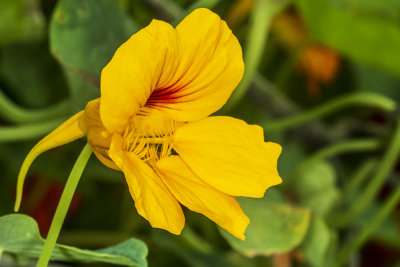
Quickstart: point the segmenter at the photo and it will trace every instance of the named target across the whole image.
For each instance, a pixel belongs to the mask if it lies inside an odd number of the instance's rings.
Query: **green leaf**
[[[291,179],[293,182],[293,187],[298,198],[300,204],[310,208],[317,213],[324,215],[329,212],[339,197],[339,192],[335,184],[336,182],[336,174],[334,168],[327,162],[319,160],[315,160],[304,165],[297,170]]]
[[[331,240],[332,235],[330,230],[321,216],[313,215],[311,221],[310,226],[307,234],[300,248],[308,262],[313,266],[318,267],[322,266],[326,266],[326,257],[327,253]]]
[[[174,254],[189,266],[194,267],[207,267],[211,266],[226,267],[240,267],[244,266],[249,267],[253,267],[257,266],[254,260],[247,257],[232,250],[225,252],[221,251],[215,246],[210,245],[210,249],[206,251],[196,248],[187,243],[184,231],[187,231],[187,225],[182,233],[182,235],[178,237],[172,236],[165,231],[155,229],[152,234],[152,238],[162,250],[163,253],[167,253],[167,255],[158,255],[160,259],[159,264],[151,263],[154,265],[167,266],[165,263],[165,257],[171,258],[171,254]]]
[[[198,251],[183,242],[182,236],[177,237],[173,237],[168,233],[164,231],[160,230],[154,230],[152,234],[152,239],[162,248],[163,252],[172,253],[190,266],[195,267],[204,267],[213,266],[226,267],[230,266],[222,254],[217,251],[213,251],[208,253]],[[166,255],[159,260],[161,260],[158,265],[164,266],[165,257],[170,258]],[[186,229],[182,230],[186,232]]]
[[[400,60],[393,60],[400,57],[400,37],[399,24],[390,23],[381,19],[367,14],[339,8],[338,5],[332,5],[328,0],[316,0],[312,1],[304,0],[298,0],[296,3],[310,33],[317,40],[327,45],[332,46],[351,58],[355,60],[373,65],[393,74],[400,77]],[[374,1],[380,2],[384,5],[389,6],[385,1]]]
[[[382,20],[389,21],[396,23],[400,23],[400,1],[396,0],[387,0],[383,1],[369,0],[325,0],[335,5],[339,8],[346,10],[350,12],[371,16],[373,16]]]
[[[54,260],[90,263],[98,262],[102,262],[128,266],[147,266],[146,255],[147,257],[147,247],[142,241],[131,238],[117,245],[103,249],[97,250],[85,250],[69,246],[56,244],[51,259]],[[0,217],[0,251],[25,257],[36,258],[40,255],[44,242],[39,233],[38,226],[34,219],[28,216],[20,214],[11,214]]]
[[[67,79],[71,95],[72,101],[72,109],[74,112],[78,112],[83,109],[84,109],[86,105],[89,101],[100,97],[100,92],[99,88],[88,80],[82,77],[77,73],[70,69],[65,69],[64,72]]]
[[[259,255],[269,255],[277,253],[284,253],[289,251],[301,243],[305,235],[309,225],[310,213],[308,209],[291,207],[291,205],[271,201],[267,194],[263,199],[241,198],[239,201],[244,211],[250,219],[250,223],[245,233],[246,240],[242,241],[234,237],[224,230],[220,229],[221,233],[232,247],[245,255],[252,257]]]
[[[41,40],[44,36],[45,31],[45,22],[44,17],[40,10],[40,4],[38,0],[15,0],[11,1],[7,0],[0,0],[0,45],[17,42]]]
[[[117,48],[136,32],[137,28],[131,19],[121,10],[116,1],[108,0],[60,0],[53,14],[50,25],[50,45],[52,53],[58,60],[66,70],[66,74],[69,81],[72,98],[78,108],[83,108],[85,103],[94,98],[99,96],[100,91],[98,89],[101,70],[110,60]]]
[[[21,44],[4,47],[1,52],[0,71],[1,78],[12,91],[10,95],[16,99],[19,105],[35,108],[50,106],[66,96],[68,92],[65,83],[62,71],[55,60],[50,54],[48,50],[48,45],[43,42],[39,43],[35,43]]]
[[[306,150],[304,144],[298,141],[293,141],[282,144],[284,148],[284,154],[283,152],[279,158],[278,165],[278,167],[279,173],[281,177],[287,177],[289,178],[285,178],[285,185],[287,185],[289,181],[291,172],[293,171],[293,166],[296,166],[306,158]]]

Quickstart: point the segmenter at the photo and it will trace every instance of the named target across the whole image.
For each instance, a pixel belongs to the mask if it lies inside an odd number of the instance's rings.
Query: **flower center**
[[[135,154],[141,159],[149,164],[153,164],[157,161],[170,155],[172,151],[173,135],[179,123],[168,118],[155,116],[143,116],[137,115],[131,125],[126,128],[122,135],[124,142],[124,150]]]

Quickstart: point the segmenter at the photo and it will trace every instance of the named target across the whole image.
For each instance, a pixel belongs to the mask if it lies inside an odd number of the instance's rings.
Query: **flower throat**
[[[173,135],[179,123],[170,119],[156,117],[152,118],[149,116],[144,116],[140,119],[140,123],[136,121],[126,128],[124,132],[121,135],[124,141],[124,150],[133,153],[148,164],[152,164],[159,160],[172,154]]]

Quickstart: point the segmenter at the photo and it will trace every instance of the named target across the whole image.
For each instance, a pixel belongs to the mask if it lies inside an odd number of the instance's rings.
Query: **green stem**
[[[359,106],[367,106],[381,110],[387,112],[393,112],[396,107],[396,102],[382,95],[377,94],[373,93],[356,93],[343,96],[328,102],[312,109],[290,117],[281,119],[263,124],[264,128],[271,132],[272,131],[283,131],[295,127],[299,125],[307,122],[327,115],[334,112],[348,107]]]
[[[70,174],[61,197],[54,216],[43,248],[36,267],[43,267],[47,266],[51,256],[53,249],[58,237],[63,223],[75,191],[78,183],[85,167],[92,152],[90,145],[86,143],[86,145],[80,154]]]
[[[10,126],[0,127],[0,142],[6,142],[17,141],[28,140],[36,138],[41,136],[53,130],[63,122],[64,122],[66,118],[62,118],[60,119],[55,119],[47,121],[42,122],[38,122],[21,125],[15,126]]]
[[[368,223],[362,230],[356,238],[342,249],[339,253],[338,261],[335,266],[338,267],[342,266],[352,254],[362,246],[380,225],[395,208],[400,200],[400,184],[393,193],[389,197],[385,202],[383,208],[375,215],[373,219],[368,222]],[[396,148],[399,149],[399,147]]]
[[[276,86],[281,89],[281,90],[286,92],[287,90],[286,86],[288,81],[290,77],[293,72],[300,55],[301,55],[301,49],[297,50],[299,51],[295,51],[289,54],[285,61],[284,61],[277,74],[276,79]]]
[[[169,0],[145,0],[152,8],[165,15],[168,16],[171,21],[179,17],[180,17],[180,15],[184,13],[184,10],[178,5],[173,1]]]
[[[184,230],[182,231],[181,236],[188,246],[192,247],[192,248],[201,253],[207,254],[211,253],[216,250],[214,249],[212,245],[204,240],[195,233],[190,227],[186,226]]]
[[[71,103],[67,100],[62,101],[57,104],[53,106],[41,109],[29,109],[18,106],[6,97],[6,96],[0,89],[0,115],[8,121],[14,123],[31,123],[36,121],[40,121],[67,115],[71,108]]]
[[[192,4],[185,10],[175,19],[173,25],[177,25],[183,18],[193,11],[198,8],[206,8],[210,9],[212,8],[222,0],[197,0]]]
[[[371,173],[377,165],[377,160],[375,159],[369,159],[362,163],[360,167],[356,170],[355,174],[349,180],[345,185],[344,189],[343,190],[342,199],[345,200],[349,200],[353,198],[357,193],[358,190],[365,180]]]
[[[276,1],[256,0],[253,7],[250,19],[250,28],[244,55],[245,71],[242,80],[223,109],[225,112],[229,112],[232,108],[236,106],[245,95],[251,83],[261,61],[271,23],[276,14],[280,12],[286,5],[289,1],[285,0],[281,1]]]
[[[286,184],[289,184],[289,180],[293,177],[300,171],[306,168],[316,160],[320,160],[331,157],[350,152],[359,152],[372,151],[378,149],[382,146],[382,142],[378,139],[370,138],[364,138],[366,139],[353,140],[349,140],[334,144],[318,151],[312,155],[307,159],[297,166],[294,172],[287,178]]]
[[[387,177],[393,168],[397,161],[400,153],[400,121],[398,121],[395,132],[391,142],[388,147],[386,152],[378,167],[377,172],[368,184],[365,190],[363,190],[360,196],[353,203],[349,210],[340,216],[336,216],[332,222],[335,227],[342,227],[350,223],[356,219],[371,203],[376,196],[384,182],[386,177]]]
[[[340,154],[349,152],[372,151],[377,149],[382,146],[382,141],[378,139],[374,138],[363,138],[365,139],[352,140],[348,140],[338,143],[332,145],[322,149],[315,153],[311,158],[311,160],[315,160],[315,159],[331,157]]]

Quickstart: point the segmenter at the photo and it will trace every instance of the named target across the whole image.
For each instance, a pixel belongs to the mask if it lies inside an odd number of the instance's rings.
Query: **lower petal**
[[[184,226],[185,220],[181,207],[179,203],[153,169],[134,154],[123,150],[123,140],[118,134],[114,134],[112,140],[109,154],[117,166],[123,171],[133,199],[134,199],[136,208],[139,214],[149,221],[152,227],[164,229],[174,234],[180,234]]]
[[[195,122],[188,123],[177,129],[174,136],[174,148],[193,172],[207,183],[219,190],[227,194],[235,196],[262,197],[266,189],[281,182],[277,169],[277,161],[281,151],[281,147],[277,144],[269,142],[265,143],[263,139],[261,127],[247,124],[241,120],[223,116],[219,117],[211,117]]]
[[[196,176],[187,166],[179,156],[170,156],[157,162],[156,168],[160,176],[174,195],[180,202],[191,210],[200,213],[204,215],[241,240],[245,238],[244,233],[249,222],[249,218],[244,213],[239,204],[235,198],[219,191],[209,185]]]

